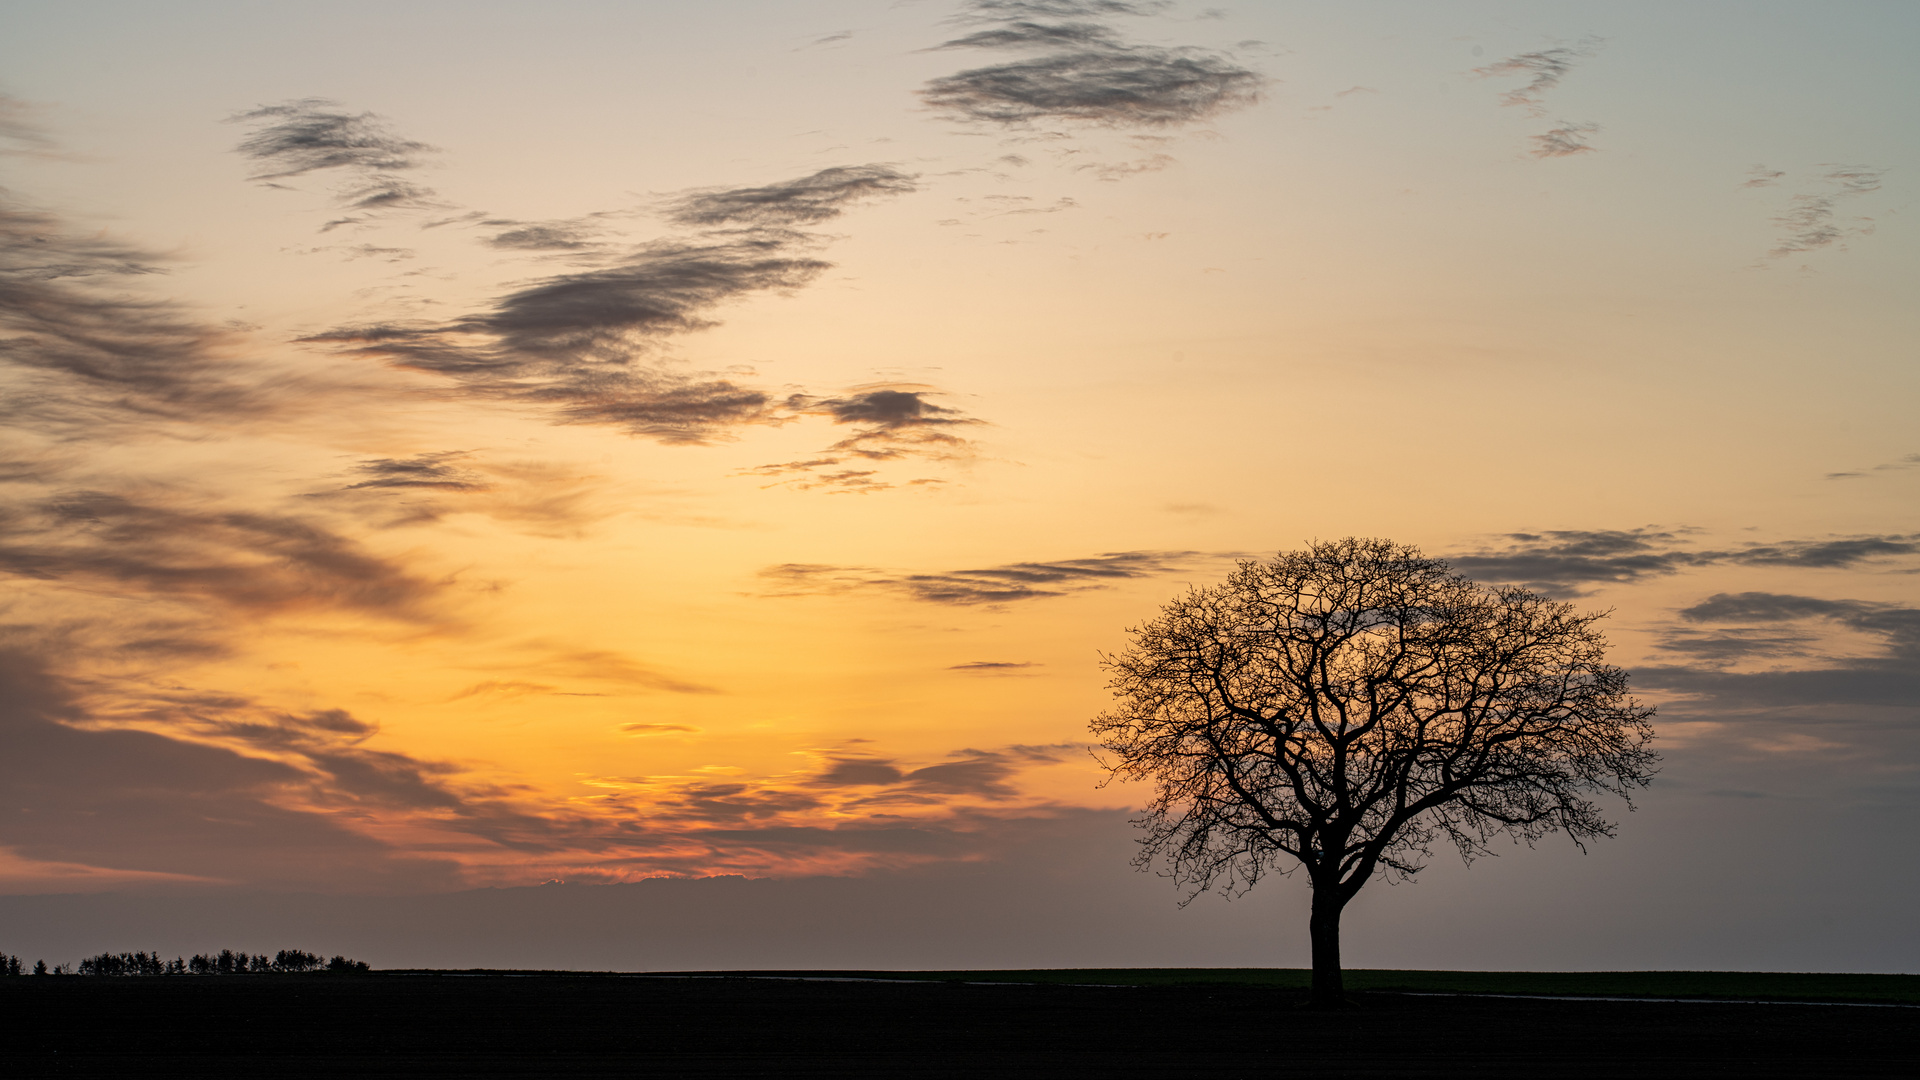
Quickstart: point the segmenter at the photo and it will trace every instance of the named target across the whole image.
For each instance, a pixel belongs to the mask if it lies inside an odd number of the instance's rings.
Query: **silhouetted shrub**
[[[80,975],[101,976],[155,976],[165,974],[167,965],[158,955],[145,952],[115,954],[105,953],[80,961],[78,971]]]
[[[321,971],[340,973],[364,973],[370,971],[369,964],[339,956],[324,961],[320,955],[300,950],[281,950],[272,956],[223,949],[219,954],[196,954],[189,959],[164,960],[157,952],[104,953],[81,960],[77,968],[80,975],[120,977],[135,976],[260,974],[287,974]],[[20,958],[0,953],[0,976],[21,975],[24,971]],[[45,961],[34,965],[33,974],[73,974],[73,969],[66,965],[55,966],[50,973]]]
[[[325,962],[318,955],[298,950],[280,950],[273,959],[272,964],[273,970],[277,972],[302,972],[320,969]]]

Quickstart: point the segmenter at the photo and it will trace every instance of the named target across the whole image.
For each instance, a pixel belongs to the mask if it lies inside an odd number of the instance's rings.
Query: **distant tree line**
[[[64,964],[49,969],[43,959],[34,965],[32,975],[75,974],[90,976],[161,976],[194,975],[283,974],[320,971],[345,974],[367,973],[370,969],[368,963],[337,955],[329,959],[301,950],[281,950],[272,956],[224,950],[217,954],[197,954],[190,959],[164,959],[156,952],[104,953],[81,960],[76,971]],[[0,977],[20,976],[26,973],[20,957],[0,953]]]

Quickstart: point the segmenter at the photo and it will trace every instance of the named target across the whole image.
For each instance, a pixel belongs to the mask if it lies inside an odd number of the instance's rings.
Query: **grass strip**
[[[1546,995],[1920,1004],[1920,975],[1888,974],[1683,971],[1504,972],[1350,969],[1344,974],[1349,991]],[[1091,968],[927,971],[848,970],[703,972],[698,974],[802,978],[857,978],[901,980],[1152,986],[1199,984],[1246,985],[1305,991],[1311,983],[1307,969],[1227,968]]]

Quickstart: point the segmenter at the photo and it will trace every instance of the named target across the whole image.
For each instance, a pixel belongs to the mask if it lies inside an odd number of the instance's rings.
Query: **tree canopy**
[[[1413,875],[1443,838],[1471,861],[1499,834],[1529,843],[1557,831],[1579,844],[1615,831],[1591,796],[1609,794],[1628,800],[1649,782],[1656,762],[1649,709],[1630,697],[1626,672],[1605,662],[1606,642],[1595,626],[1607,613],[1586,613],[1520,588],[1480,586],[1411,547],[1384,540],[1348,538],[1241,564],[1223,585],[1189,590],[1132,633],[1131,647],[1104,660],[1116,703],[1090,725],[1109,755],[1103,760],[1113,777],[1151,782],[1156,790],[1142,820],[1140,865],[1160,865],[1192,891],[1243,891],[1267,873],[1305,869],[1313,890],[1314,1000],[1332,1006],[1341,999],[1339,917],[1347,902],[1376,874]]]

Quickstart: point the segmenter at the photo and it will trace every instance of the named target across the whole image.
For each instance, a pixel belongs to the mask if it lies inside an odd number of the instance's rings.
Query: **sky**
[[[1914,431],[1920,11],[1905,3],[1157,3],[1150,0],[270,3],[18,0],[0,14],[0,901],[8,949],[208,948],[218,927],[253,927],[247,947],[353,947],[378,962],[582,967],[1301,963],[1305,881],[1274,877],[1240,900],[1196,899],[1127,864],[1141,787],[1103,783],[1086,724],[1110,699],[1100,661],[1170,598],[1264,555],[1350,534],[1412,543],[1469,575],[1607,611],[1612,654],[1657,716],[1662,772],[1608,842],[1521,847],[1467,867],[1444,853],[1408,885],[1373,884],[1348,913],[1348,963],[1387,967],[1689,967],[1920,971],[1908,898],[1920,883],[1920,435]]]

